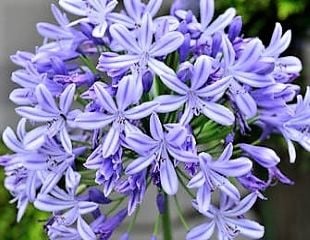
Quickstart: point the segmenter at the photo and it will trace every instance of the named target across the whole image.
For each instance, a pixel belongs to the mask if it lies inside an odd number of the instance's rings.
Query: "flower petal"
[[[150,131],[153,138],[157,140],[160,140],[164,138],[164,134],[163,130],[162,125],[159,118],[157,114],[152,114],[150,118]]]
[[[80,235],[83,240],[96,240],[96,236],[92,229],[91,228],[82,217],[79,217],[77,221],[77,229]]]
[[[47,112],[56,114],[59,113],[57,106],[53,97],[49,90],[47,89],[45,85],[41,84],[40,84],[36,87],[35,92],[36,96],[39,104],[44,111],[48,111]]]
[[[2,137],[3,141],[8,148],[17,153],[22,152],[24,151],[22,143],[18,140],[12,128],[8,127],[4,130]]]
[[[209,76],[212,69],[212,60],[210,57],[203,55],[199,57],[198,57],[194,65],[193,71],[193,75],[191,81],[191,88],[196,90],[203,86],[207,81]]]
[[[204,213],[208,211],[210,206],[211,200],[211,191],[208,186],[208,185],[204,184],[206,185],[200,186],[197,192],[196,198],[198,206],[198,210],[202,213]]]
[[[132,53],[138,54],[142,53],[142,49],[138,46],[137,42],[134,37],[134,34],[128,31],[128,29],[124,26],[120,24],[115,24],[110,27],[110,32],[112,36],[124,49],[129,51],[130,52],[134,52]]]
[[[240,201],[233,209],[225,211],[225,216],[232,217],[238,217],[243,215],[251,209],[255,203],[257,199],[257,195],[258,196],[256,192],[249,194]]]
[[[132,120],[138,120],[144,118],[152,113],[156,110],[159,105],[157,102],[153,101],[149,101],[149,102],[142,103],[142,104],[132,108],[126,111],[124,115],[129,119]]]
[[[186,236],[186,240],[206,240],[210,239],[214,232],[215,227],[215,223],[212,221],[213,222],[202,224],[200,225],[195,227],[188,232]],[[200,1],[203,2],[205,1]]]
[[[144,134],[136,132],[134,132],[126,135],[125,141],[129,146],[132,150],[142,155],[144,155],[148,153],[155,148],[158,144],[157,142],[148,136]]]
[[[144,157],[140,157],[135,160],[128,165],[125,171],[126,174],[128,175],[132,175],[140,172],[146,168],[150,165],[155,161],[156,156],[155,154],[151,154],[151,155]]]
[[[160,178],[162,187],[165,192],[169,195],[174,195],[177,193],[178,189],[178,178],[173,165],[170,159],[166,159],[161,163],[160,170]]]
[[[72,144],[69,133],[68,132],[66,127],[63,127],[61,131],[59,133],[60,140],[63,147],[67,153],[71,154],[72,152]]]
[[[114,101],[112,97],[105,88],[105,86],[103,83],[97,82],[94,85],[94,90],[98,99],[100,102],[102,107],[112,114],[116,112],[117,110],[117,108]]]
[[[214,4],[214,0],[206,0],[204,1],[200,1],[200,14],[201,22],[200,20],[203,29],[207,28],[207,27],[210,23],[214,15],[214,11],[215,9]]]
[[[104,127],[111,123],[116,118],[112,115],[107,115],[102,113],[94,112],[87,112],[85,113],[79,114],[75,120],[76,124],[76,126],[82,129],[92,130],[97,129],[103,128]]]
[[[102,53],[102,54],[99,59],[99,63],[97,67],[98,70],[102,71],[106,72],[105,71],[113,69],[120,69],[124,68],[129,67],[139,62],[140,58],[140,56],[136,55],[121,55],[106,53]]]
[[[71,84],[69,85],[68,85],[60,96],[59,101],[59,106],[63,113],[68,113],[71,107],[72,103],[73,102],[76,88],[76,86],[75,84]]]
[[[105,137],[105,138],[102,145],[102,156],[103,158],[107,158],[111,156],[112,155],[114,155],[119,147],[120,135],[119,130],[112,126],[109,130],[109,131]]]
[[[172,52],[173,52],[179,48],[182,44],[184,41],[184,37],[181,33],[177,32],[169,32],[163,36],[153,44],[149,52],[152,57],[158,57],[165,56]]]
[[[52,121],[56,118],[59,117],[54,113],[50,113],[42,110],[38,108],[28,107],[24,106],[26,107],[19,107],[14,110],[21,116],[27,119],[32,120],[38,122],[45,122]]]
[[[133,103],[135,95],[136,94],[132,94],[135,92],[135,83],[131,76],[127,76],[123,78],[122,78],[120,82],[118,84],[118,89],[116,95],[116,99],[118,107],[118,109],[122,111],[126,109],[129,105]]]
[[[196,91],[199,96],[203,98],[213,97],[219,94],[224,94],[229,86],[231,81],[231,77],[229,76],[227,77],[225,77],[217,81],[216,82],[206,86]]]
[[[212,120],[220,124],[227,126],[229,126],[233,124],[235,120],[234,114],[227,108],[219,104],[210,102],[205,102],[204,100],[203,105],[202,110],[201,110],[203,114]]]
[[[156,15],[160,8],[162,4],[163,0],[150,0],[146,6],[145,11],[146,12],[151,13],[149,14],[153,17]]]
[[[198,188],[202,186],[205,182],[205,178],[203,173],[201,171],[199,172],[191,179],[187,185],[188,188]]]
[[[154,101],[158,102],[160,104],[156,110],[157,112],[162,113],[166,113],[174,111],[178,109],[183,105],[186,100],[186,98],[185,96],[169,95],[162,95],[155,98]]]
[[[150,49],[153,39],[153,32],[154,28],[151,15],[148,13],[147,13],[143,16],[141,26],[138,31],[138,41],[141,49],[147,51]]]

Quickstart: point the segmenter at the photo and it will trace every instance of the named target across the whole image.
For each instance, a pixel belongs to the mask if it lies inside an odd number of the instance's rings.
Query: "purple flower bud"
[[[105,197],[104,195],[99,189],[95,188],[91,188],[88,193],[89,198],[88,200],[96,203],[103,204],[107,204],[111,203],[111,200]]]
[[[153,84],[153,80],[154,76],[151,71],[146,71],[144,74],[142,79],[143,87],[144,92],[149,92]]]
[[[229,28],[228,33],[228,37],[231,42],[233,42],[237,36],[238,37],[240,35],[242,27],[242,20],[241,16],[238,16],[234,18]]]
[[[162,193],[158,193],[157,196],[156,201],[158,210],[160,214],[164,214],[166,210],[165,207],[166,209],[165,204],[165,198],[163,194]]]
[[[221,33],[215,33],[212,40],[212,57],[215,57],[218,53],[220,51],[222,42],[222,38]]]
[[[191,40],[190,34],[185,34],[185,38],[183,43],[180,48],[179,51],[180,62],[184,62],[187,59],[190,52],[190,48],[191,48],[190,44]]]
[[[248,144],[239,144],[240,148],[245,152],[254,160],[259,164],[262,166],[266,168],[270,168],[275,166],[280,162],[280,158],[278,156],[272,149],[264,147],[257,146],[253,146]]]

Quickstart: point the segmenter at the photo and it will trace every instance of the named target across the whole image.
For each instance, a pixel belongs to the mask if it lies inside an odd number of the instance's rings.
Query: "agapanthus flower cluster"
[[[126,218],[133,219],[122,239],[128,239],[132,233],[135,220],[149,187],[159,192],[154,201],[158,206],[159,215],[165,215],[168,198],[176,198],[181,187],[192,199],[187,203],[206,219],[201,225],[188,227],[178,204],[179,215],[187,231],[186,240],[206,240],[216,235],[218,239],[233,239],[239,236],[249,239],[261,239],[264,234],[264,227],[254,220],[247,219],[247,213],[258,200],[265,200],[263,192],[277,181],[287,184],[294,183],[279,170],[280,159],[273,149],[262,145],[262,141],[272,134],[282,135],[287,143],[290,161],[294,163],[296,156],[294,144],[299,143],[305,150],[310,151],[310,88],[302,98],[300,87],[293,83],[302,69],[300,60],[292,56],[283,56],[291,41],[291,31],[283,32],[281,25],[276,24],[270,43],[264,44],[258,37],[248,37],[242,33],[242,20],[233,8],[214,18],[214,0],[200,0],[197,17],[180,1],[175,1],[168,16],[157,17],[163,0],[151,0],[146,3],[136,0],[123,0],[124,9],[119,11],[117,0],[59,0],[60,7],[74,17],[70,18],[53,4],[52,11],[57,23],[38,23],[37,30],[44,39],[42,46],[38,46],[34,53],[19,51],[10,59],[22,68],[12,73],[12,79],[19,87],[10,94],[10,99],[17,105],[16,112],[21,118],[15,133],[9,126],[3,133],[3,141],[12,152],[0,158],[0,164],[4,166],[6,175],[5,184],[18,208],[17,221],[21,219],[28,205],[32,203],[36,209],[52,213],[45,225],[45,229],[50,239],[84,240],[113,239],[113,234]],[[256,140],[252,129],[261,129],[261,134]],[[156,226],[150,236],[155,240],[159,234]],[[263,178],[256,169],[267,172]]]

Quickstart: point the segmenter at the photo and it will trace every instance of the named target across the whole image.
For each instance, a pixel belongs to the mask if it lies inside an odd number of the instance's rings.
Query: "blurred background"
[[[266,235],[264,239],[273,240],[306,240],[310,238],[310,155],[299,148],[297,163],[293,165],[288,164],[287,151],[283,142],[274,136],[267,144],[279,146],[283,146],[278,153],[282,156],[282,162],[281,169],[295,182],[295,186],[284,186],[279,184],[265,193],[269,200],[256,207],[256,216],[266,226]],[[56,0],[0,0],[0,77],[1,81],[0,94],[0,134],[7,125],[15,128],[18,118],[14,111],[14,105],[9,101],[8,96],[10,92],[14,87],[10,80],[11,72],[15,70],[15,66],[10,61],[9,56],[13,54],[18,50],[34,51],[35,46],[40,45],[42,40],[36,32],[35,23],[42,21],[53,21],[50,11],[50,3],[58,4]],[[301,58],[305,67],[299,82],[302,86],[310,85],[310,0],[216,0],[217,8],[217,13],[221,13],[224,9],[234,6],[243,18],[245,25],[244,32],[249,36],[258,35],[266,44],[271,36],[275,22],[280,21],[285,29],[293,29],[293,41],[289,53]],[[0,168],[0,240],[20,240],[45,239],[43,231],[43,220],[47,220],[47,214],[36,212],[33,208],[28,209],[25,216],[19,224],[16,223],[16,212],[14,204],[9,204],[10,195],[3,187],[3,172]],[[139,217],[144,220],[137,226],[141,233],[135,239],[149,239],[142,234],[151,233],[144,231],[153,220],[152,215],[148,212]],[[179,225],[176,219],[175,239],[183,239],[184,233],[178,230]],[[167,12],[171,1],[164,0],[163,12]],[[5,147],[0,143],[0,155],[5,152]],[[146,205],[153,205],[152,201],[146,201]],[[199,0],[186,0],[194,2]],[[198,220],[193,217],[193,221]]]

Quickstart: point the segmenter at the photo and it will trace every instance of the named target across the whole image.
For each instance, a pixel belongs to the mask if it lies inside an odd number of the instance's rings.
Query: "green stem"
[[[180,175],[184,174],[182,171],[177,168],[177,171],[178,179],[181,185],[186,192],[190,197],[194,199],[196,198],[195,196],[188,188]]]
[[[157,217],[156,221],[154,225],[153,234],[153,236],[156,236],[157,238],[158,234],[160,225],[161,216],[160,213]]]
[[[161,215],[162,219],[162,224],[163,236],[163,240],[172,240],[172,229],[170,215],[169,204],[169,200],[167,194],[165,194],[165,212]]]
[[[126,198],[125,197],[116,202],[116,204],[108,211],[107,215],[109,215],[113,213],[117,208],[118,210],[118,208],[123,202]]]
[[[140,208],[139,206],[136,210],[134,215],[131,221],[130,220],[130,224],[129,224],[127,232],[130,233],[131,233],[132,230],[136,222],[138,214],[139,214]]]
[[[175,194],[174,199],[176,208],[179,218],[183,225],[187,232],[190,229],[183,215],[180,204],[179,203],[177,196]]]

